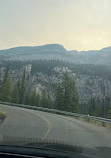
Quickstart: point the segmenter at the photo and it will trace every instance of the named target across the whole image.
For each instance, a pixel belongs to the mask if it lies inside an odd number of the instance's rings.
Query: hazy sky
[[[104,47],[111,46],[111,0],[0,0],[0,49],[4,49],[12,47],[21,46],[30,46],[47,44],[52,43],[58,43],[64,45],[65,48],[69,50],[73,49],[82,50],[96,49],[100,49]]]

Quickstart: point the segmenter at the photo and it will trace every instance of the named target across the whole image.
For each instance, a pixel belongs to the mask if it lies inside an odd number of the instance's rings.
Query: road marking
[[[42,141],[44,141],[47,137],[50,131],[51,127],[51,125],[52,125],[50,121],[43,116],[41,116],[41,115],[37,113],[33,113],[35,110],[32,111],[32,109],[27,109],[27,111],[24,107],[23,109],[32,114],[34,114],[40,117],[41,118],[47,123],[48,127],[47,131],[41,140]],[[20,108],[21,110],[21,107],[15,107],[16,108],[14,109],[14,106],[12,109],[14,110],[17,109],[18,108],[19,109]],[[23,116],[22,115],[22,119],[26,120],[27,119]],[[11,108],[9,107],[11,106],[7,106],[10,110]],[[0,103],[0,105],[1,105],[1,104]],[[17,112],[17,111],[16,110],[16,112]]]
[[[41,140],[42,141],[44,141],[47,137],[50,131],[51,127],[51,125],[52,125],[50,121],[43,116],[41,116],[41,115],[37,113],[32,113],[40,117],[41,118],[47,123],[48,127],[46,134],[45,134]],[[28,108],[28,112],[31,113],[33,112],[31,111],[32,109],[29,110]],[[35,111],[34,109],[33,111]]]
[[[47,123],[48,127],[46,134],[45,134],[41,140],[41,142],[45,140],[49,134],[51,128],[51,124],[52,125],[50,121],[43,116],[40,115],[36,113],[34,114],[40,117]]]

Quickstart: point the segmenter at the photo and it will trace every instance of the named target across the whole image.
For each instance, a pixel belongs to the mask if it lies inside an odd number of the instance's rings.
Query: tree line
[[[111,100],[110,98],[106,96],[104,99],[95,98],[91,98],[88,103],[81,104],[80,107],[80,112],[84,114],[88,114],[92,116],[102,117],[106,118],[110,118],[111,120]]]
[[[13,70],[17,70],[24,66],[24,65],[28,65],[28,64],[32,65],[31,73],[32,75],[38,72],[42,72],[44,74],[50,75],[54,73],[56,73],[51,69],[54,67],[68,67],[72,72],[77,74],[80,75],[84,75],[84,74],[92,77],[92,75],[95,79],[96,76],[102,77],[102,78],[111,80],[111,68],[107,66],[103,65],[99,65],[85,64],[78,64],[66,62],[61,60],[56,60],[52,59],[50,60],[43,60],[21,61],[17,60],[19,61],[1,60],[0,63],[0,67],[9,67],[9,69]]]
[[[49,93],[48,95],[44,89],[41,99],[39,94],[38,93],[37,95],[35,90],[31,91],[28,88],[27,90],[26,75],[24,70],[23,75],[21,79],[19,79],[15,85],[12,84],[12,80],[10,74],[9,75],[8,70],[6,70],[3,81],[1,81],[0,94],[0,100],[3,102],[9,102],[21,104],[27,104],[31,105],[40,106],[40,103],[44,102],[42,100],[42,98],[44,98],[46,102],[46,105],[48,101],[48,105],[51,100],[49,96]],[[44,94],[44,97],[43,96]]]
[[[21,80],[20,78],[15,85],[12,84],[12,80],[7,68],[5,73],[3,81],[1,81],[0,96],[0,100],[3,102],[10,102],[14,103],[30,105],[35,106],[39,106],[47,108],[53,108],[61,110],[74,112],[78,112],[79,103],[78,94],[76,89],[75,82],[71,79],[70,78],[67,73],[64,74],[61,82],[57,84],[55,93],[55,97],[53,99],[50,92],[47,92],[44,88],[41,95],[36,92],[36,89],[33,90],[33,91],[27,88],[26,75],[24,70]]]
[[[98,116],[100,117],[111,118],[111,99],[108,97],[107,96],[103,99],[98,99],[100,98],[94,99],[96,98],[91,98],[88,103],[79,103],[79,98],[76,87],[75,82],[75,81],[71,79],[67,72],[63,74],[62,80],[56,85],[55,96],[56,97],[52,98],[51,93],[43,89],[41,95],[35,91],[37,89],[31,90],[27,88],[26,75],[24,70],[22,77],[20,78],[15,85],[12,84],[12,80],[10,75],[8,71],[8,69],[7,68],[4,76],[3,81],[0,81],[0,100],[3,102],[10,102],[14,103],[23,104],[41,107],[58,109],[60,110],[67,111],[89,115]]]

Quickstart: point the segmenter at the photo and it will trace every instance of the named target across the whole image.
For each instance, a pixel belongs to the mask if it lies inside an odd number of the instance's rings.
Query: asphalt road
[[[71,144],[79,146],[86,147],[86,150],[84,150],[84,153],[91,153],[97,155],[97,154],[104,158],[111,158],[111,130],[107,129],[103,127],[98,127],[92,124],[80,121],[73,118],[63,116],[44,112],[31,110],[17,107],[13,107],[5,105],[0,105],[0,110],[5,111],[7,116],[3,123],[0,126],[0,140],[1,140],[6,137],[10,136],[11,137],[34,138],[39,139],[42,141],[48,140],[55,141],[60,141],[64,143]]]

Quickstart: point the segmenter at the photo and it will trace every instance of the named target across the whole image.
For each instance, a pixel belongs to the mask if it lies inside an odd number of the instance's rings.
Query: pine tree
[[[2,80],[0,78],[0,99],[1,101],[1,97],[2,89]]]
[[[48,91],[47,98],[47,107],[49,108],[53,108],[53,103],[51,97],[51,95]]]
[[[71,111],[77,113],[75,112],[79,112],[79,99],[78,94],[76,88],[75,81],[72,81],[72,86],[71,84],[72,90],[72,107]]]
[[[56,94],[55,107],[56,108],[60,110],[64,109],[63,108],[63,98],[64,100],[63,96],[64,97],[62,84],[60,82],[57,87]]]
[[[12,102],[15,103],[19,103],[19,91],[18,84],[16,84],[13,89],[12,94]]]
[[[107,118],[111,119],[111,105],[108,111],[108,115]]]
[[[75,82],[71,80],[69,76],[68,77],[68,73],[66,73],[63,75],[62,82],[58,84],[58,87],[56,93],[56,99],[55,104],[56,102],[56,108],[62,110],[74,112],[78,112],[78,96],[75,85]]]
[[[26,77],[25,72],[24,70],[22,78],[20,82],[20,85],[19,96],[20,94],[19,99],[21,104],[25,103],[25,99],[26,91]]]
[[[5,83],[7,78],[9,74],[9,68],[8,66],[5,70],[5,73],[4,78],[2,84],[4,84]]]
[[[52,95],[48,92],[46,92],[45,88],[42,93],[41,100],[41,104],[38,104],[41,106],[47,108],[53,108],[53,102],[51,96]],[[40,96],[39,99],[40,101]]]
[[[92,97],[90,101],[89,114],[95,116],[96,108],[96,100],[93,98]]]
[[[110,98],[106,96],[105,99],[105,118],[108,118],[110,106]]]
[[[38,93],[36,96],[35,106],[38,106],[39,108],[40,104],[40,95]]]
[[[12,83],[10,75],[9,74],[6,78],[6,79],[3,85],[2,86],[1,100],[4,102],[11,102],[12,100]]]
[[[64,94],[64,98],[63,98],[64,100],[63,105],[64,103],[63,110],[70,111],[71,111],[72,103],[72,92],[71,81],[68,75],[68,73],[65,73],[63,76],[63,82],[62,82],[64,89],[63,88]]]
[[[28,92],[26,92],[24,104],[29,105],[31,105],[32,97],[30,93]]]
[[[41,107],[47,107],[46,103],[47,99],[47,96],[45,88],[42,92],[41,101]]]
[[[36,91],[34,90],[32,94],[31,101],[32,99],[31,104],[31,105],[35,106],[36,104]]]

